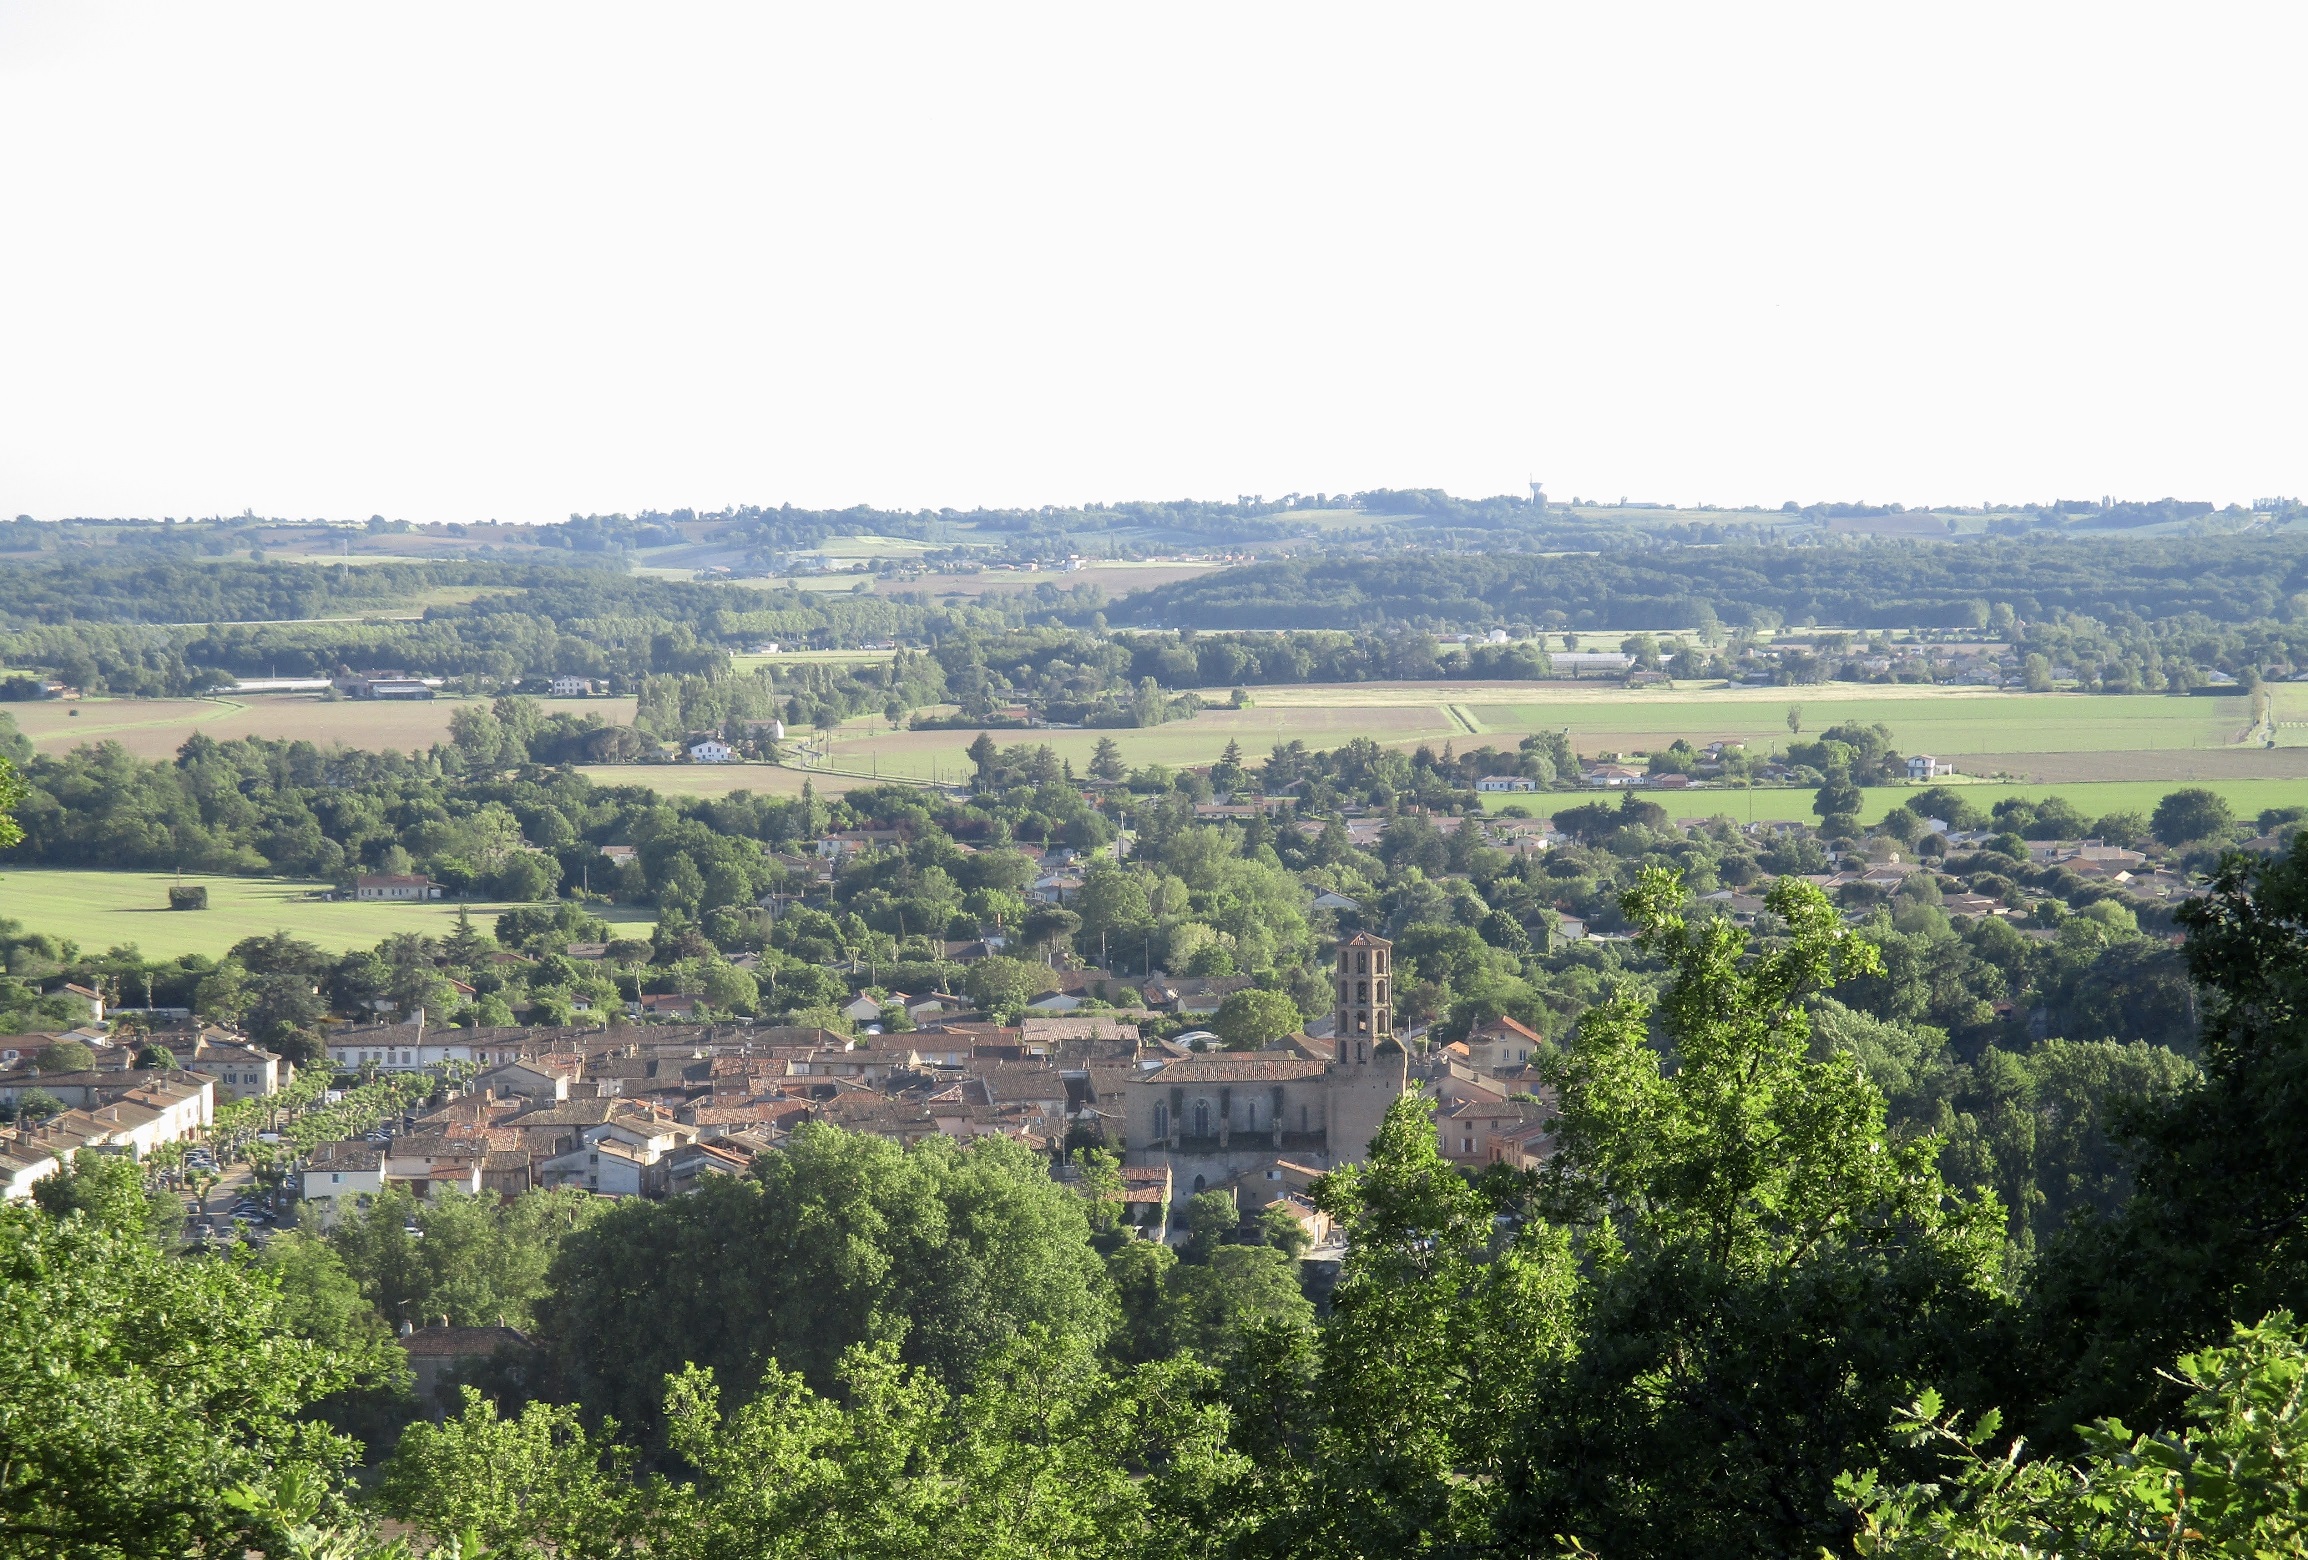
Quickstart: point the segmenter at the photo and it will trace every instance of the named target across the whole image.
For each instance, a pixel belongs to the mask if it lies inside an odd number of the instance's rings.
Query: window
[[[1370,992],[1368,982],[1358,982],[1356,989],[1356,1001],[1368,1003]]]
[[[1208,1100],[1196,1100],[1193,1109],[1194,1137],[1206,1137],[1211,1135],[1210,1114],[1210,1105]]]
[[[1245,1111],[1245,1130],[1255,1131],[1257,1124],[1257,1104],[1253,1101],[1246,1104]]]
[[[1367,974],[1370,968],[1370,962],[1368,953],[1359,953],[1356,957],[1356,966],[1357,972]]]
[[[1157,1103],[1153,1112],[1154,1134],[1157,1138],[1167,1139],[1170,1129],[1168,1104],[1164,1103]]]

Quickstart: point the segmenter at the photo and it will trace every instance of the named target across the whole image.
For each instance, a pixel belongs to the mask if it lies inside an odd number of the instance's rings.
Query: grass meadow
[[[1046,743],[1081,769],[1102,737],[1113,737],[1130,765],[1206,765],[1235,741],[1250,758],[1292,739],[1325,749],[1364,735],[1388,746],[1514,747],[1526,734],[1562,729],[1582,754],[1646,751],[1674,741],[1740,740],[1765,751],[1788,742],[1787,712],[1799,705],[1806,736],[1847,721],[1886,724],[1900,750],[1950,757],[1969,775],[2006,774],[2035,784],[2099,781],[2308,781],[2308,688],[2279,691],[2277,749],[2239,743],[2252,718],[2244,698],[2035,694],[1975,689],[1833,685],[1798,690],[1683,687],[1633,691],[1613,683],[1420,682],[1261,687],[1247,709],[1208,709],[1189,719],[1138,729],[1001,731],[996,741]],[[903,778],[949,780],[967,773],[964,752],[976,732],[892,730],[878,715],[849,721],[835,736],[836,767]],[[674,782],[727,790],[722,782]]]
[[[284,929],[331,952],[369,946],[398,931],[414,931],[440,937],[450,930],[461,906],[443,901],[409,904],[326,902],[311,897],[326,884],[286,879],[12,867],[0,871],[0,916],[22,922],[28,928],[76,941],[87,951],[133,943],[148,956],[174,957],[189,953],[219,956],[241,939]],[[178,882],[208,886],[210,908],[204,911],[167,910],[167,888]],[[506,905],[476,902],[465,906],[478,922],[492,920]],[[600,906],[611,909],[611,918],[648,918],[641,913]]]
[[[1964,785],[1963,795],[1984,810],[2008,795],[2040,800],[2056,794],[2065,797],[2090,818],[2124,810],[2150,814],[2162,796],[2185,785],[2200,784],[2222,795],[2240,818],[2249,819],[2267,807],[2308,804],[2308,781],[2281,779],[2203,781],[2090,781],[2052,784],[1980,783]],[[1673,819],[1724,817],[1738,823],[1775,820],[1816,821],[1810,789],[1643,791],[1644,798],[1664,806]],[[1535,816],[1550,816],[1567,808],[1613,798],[1607,791],[1579,791],[1485,796],[1489,812],[1519,803]],[[1921,787],[1867,787],[1860,815],[1864,822],[1877,821]]]

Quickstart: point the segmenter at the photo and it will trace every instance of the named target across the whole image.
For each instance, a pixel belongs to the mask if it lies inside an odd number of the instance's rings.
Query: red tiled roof
[[[1166,1083],[1278,1082],[1322,1076],[1327,1071],[1328,1063],[1263,1054],[1239,1055],[1201,1055],[1174,1060],[1144,1075],[1150,1080]]]

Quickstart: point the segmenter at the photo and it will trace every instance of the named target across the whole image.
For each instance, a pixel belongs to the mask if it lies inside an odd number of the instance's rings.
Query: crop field
[[[655,764],[582,766],[581,771],[597,787],[643,786],[667,796],[719,797],[742,791],[771,796],[798,796],[806,780],[817,795],[830,798],[876,782],[872,776],[732,761],[724,764]],[[968,761],[957,758],[947,769],[948,778],[969,773]]]
[[[450,718],[463,701],[452,696],[423,701],[323,700],[315,695],[257,695],[196,699],[37,701],[0,706],[42,753],[56,755],[82,745],[112,740],[144,759],[170,758],[196,730],[220,741],[245,736],[288,739],[378,751],[411,751],[447,740]],[[630,723],[636,703],[632,698],[542,700],[550,710],[598,714],[612,723]]]
[[[70,938],[89,951],[133,943],[149,956],[173,958],[190,952],[219,957],[240,939],[285,929],[330,951],[369,946],[398,931],[415,931],[439,937],[450,930],[461,906],[445,901],[410,904],[324,902],[311,896],[328,885],[295,880],[84,870],[9,868],[0,871],[0,915],[54,936]],[[211,907],[203,912],[167,910],[167,888],[178,882],[207,885]],[[484,924],[508,906],[476,902],[463,906]],[[647,919],[640,912],[596,905],[613,919]]]
[[[815,664],[841,666],[850,666],[888,663],[896,653],[891,650],[782,650],[775,654],[732,654],[732,666],[739,671],[750,671],[766,666],[795,666]]]
[[[1301,740],[1320,750],[1363,736],[1391,746],[1511,747],[1532,732],[1567,728],[1574,750],[1584,754],[1646,751],[1683,737],[1695,745],[1732,738],[1767,751],[1788,741],[1787,711],[1798,704],[1807,736],[1847,720],[1886,724],[1900,750],[1952,758],[1970,776],[2002,775],[2031,784],[2202,782],[2308,787],[2308,688],[2278,690],[2279,747],[2240,742],[2252,717],[2244,698],[2027,694],[1991,690],[1827,685],[1796,690],[1683,688],[1631,691],[1615,683],[1375,682],[1252,688],[1248,709],[1213,709],[1156,727],[1108,730],[997,730],[996,742],[1046,744],[1081,771],[1101,738],[1112,737],[1129,765],[1195,766],[1216,760],[1230,741],[1255,760],[1280,741]],[[845,723],[834,739],[834,765],[853,773],[944,782],[965,776],[972,731],[893,731],[876,715]],[[617,772],[627,781],[687,794],[716,794],[745,785],[760,791],[798,789],[800,772],[761,766],[638,766]],[[821,791],[846,782],[821,776]]]
[[[1029,591],[1046,583],[1068,588],[1086,583],[1098,586],[1114,597],[1212,573],[1229,566],[1221,563],[1099,561],[1073,572],[1005,570],[990,569],[960,573],[931,573],[906,578],[878,580],[875,589],[884,593],[922,592],[937,597],[972,597]]]
[[[2243,736],[2251,718],[2245,699],[2023,693],[1947,688],[1886,689],[1859,685],[1825,685],[1800,689],[1624,690],[1507,701],[1470,698],[1466,707],[1483,729],[1518,733],[1568,726],[1575,749],[1588,752],[1652,746],[1682,737],[1695,743],[1732,739],[1766,746],[1788,742],[1787,713],[1798,707],[1807,736],[1847,721],[1888,725],[1900,751],[1941,754],[2090,752],[2225,747]]]
[[[2067,798],[2093,819],[2123,810],[2151,814],[2160,798],[2190,781],[2089,781],[2044,785],[1981,783],[1964,785],[1963,795],[1985,811],[2003,797],[2020,796],[2039,800],[2055,794]],[[1721,817],[1740,822],[1774,820],[1816,821],[1810,789],[1643,791],[1644,799],[1663,805],[1673,819]],[[2207,781],[2204,787],[2222,794],[2240,818],[2249,819],[2265,808],[2308,804],[2308,780]],[[1550,816],[1565,809],[1601,800],[1615,805],[1614,793],[1591,789],[1578,792],[1547,792],[1484,797],[1489,812],[1518,804],[1535,816]],[[1867,787],[1860,815],[1865,822],[1878,820],[1921,787]]]

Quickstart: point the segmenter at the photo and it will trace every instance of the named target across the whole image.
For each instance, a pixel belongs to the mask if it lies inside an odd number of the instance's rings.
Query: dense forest
[[[2175,618],[2193,614],[2215,623],[2295,618],[2308,585],[2308,537],[2161,540],[1886,542],[1658,549],[1564,556],[1407,553],[1372,559],[1302,555],[1151,589],[1109,611],[1115,623],[1203,628],[1317,628],[1344,623],[1475,630],[1497,624],[1551,628],[1672,629],[1692,627],[1703,604],[1726,623],[1768,627],[1815,622],[1853,628],[1986,627],[1992,602],[2008,603],[2025,620],[2065,613],[2110,620]]]

